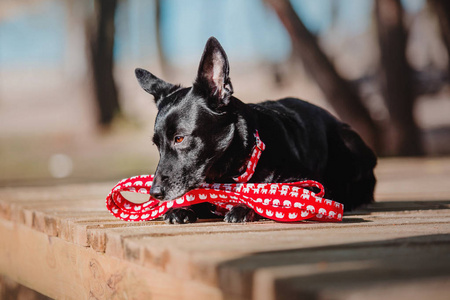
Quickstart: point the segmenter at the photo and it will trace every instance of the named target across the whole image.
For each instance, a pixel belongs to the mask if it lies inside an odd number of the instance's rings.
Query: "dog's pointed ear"
[[[158,78],[148,71],[140,68],[135,68],[135,74],[137,79],[141,87],[147,92],[153,95],[156,103],[157,105],[160,99],[166,95],[173,89],[174,85],[166,82],[163,80]]]
[[[216,101],[215,105],[219,107],[228,104],[231,96],[233,93],[233,88],[229,76],[229,64],[226,53],[216,38],[210,37],[207,42],[200,62],[197,77],[194,86],[201,91],[205,93],[207,97],[210,97]]]

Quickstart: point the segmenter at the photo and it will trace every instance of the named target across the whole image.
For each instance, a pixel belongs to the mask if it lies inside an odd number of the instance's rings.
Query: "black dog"
[[[172,200],[199,186],[202,182],[232,183],[234,178],[241,174],[255,144],[254,133],[258,132],[266,146],[250,182],[265,183],[276,183],[312,179],[321,182],[326,188],[326,197],[343,203],[346,211],[373,201],[373,193],[376,180],[373,173],[377,158],[357,134],[347,125],[338,120],[325,110],[302,100],[290,98],[256,104],[245,104],[233,96],[233,90],[229,75],[229,63],[225,52],[217,40],[212,36],[207,42],[200,63],[196,80],[191,88],[185,88],[165,82],[144,69],[136,69],[136,76],[142,88],[154,96],[158,111],[155,123],[153,141],[159,149],[160,159],[150,193],[155,198],[162,200]],[[195,222],[198,217],[209,217],[205,210],[210,211],[207,205],[200,204],[185,208],[174,209],[165,214],[165,220],[171,223]],[[247,206],[236,206],[227,213],[225,220],[229,222],[255,221],[259,216]]]

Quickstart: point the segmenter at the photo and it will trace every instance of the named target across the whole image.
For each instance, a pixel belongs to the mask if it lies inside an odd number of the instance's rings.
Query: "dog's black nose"
[[[164,191],[162,187],[160,186],[152,186],[152,188],[150,190],[150,195],[154,198],[160,200],[162,200],[164,197]]]

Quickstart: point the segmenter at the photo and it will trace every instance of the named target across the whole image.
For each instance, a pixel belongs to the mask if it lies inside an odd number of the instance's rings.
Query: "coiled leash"
[[[138,204],[126,199],[120,192],[134,192],[149,195],[153,180],[153,175],[143,175],[121,180],[111,191],[106,198],[106,207],[115,217],[127,221],[146,221],[155,219],[166,213],[169,209],[209,202],[225,210],[230,210],[234,205],[244,204],[256,211],[259,215],[276,221],[289,222],[308,220],[332,222],[341,221],[343,214],[343,204],[322,197],[325,193],[324,188],[319,182],[309,180],[287,183],[245,183],[252,177],[258,161],[265,146],[259,138],[257,131],[255,135],[256,141],[251,157],[244,168],[242,175],[234,179],[237,183],[218,184],[202,184],[200,188],[194,189],[177,199],[163,202],[150,197],[148,201]],[[320,192],[314,193],[306,188],[318,188]]]

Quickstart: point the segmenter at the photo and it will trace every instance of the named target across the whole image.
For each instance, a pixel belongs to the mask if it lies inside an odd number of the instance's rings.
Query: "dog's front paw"
[[[164,214],[163,218],[166,223],[171,224],[178,224],[193,223],[197,221],[197,217],[196,213],[192,210],[188,208],[171,208]]]
[[[237,205],[230,209],[227,213],[224,218],[225,221],[229,223],[235,223],[250,222],[257,221],[261,218],[260,217],[254,210],[244,205]]]

